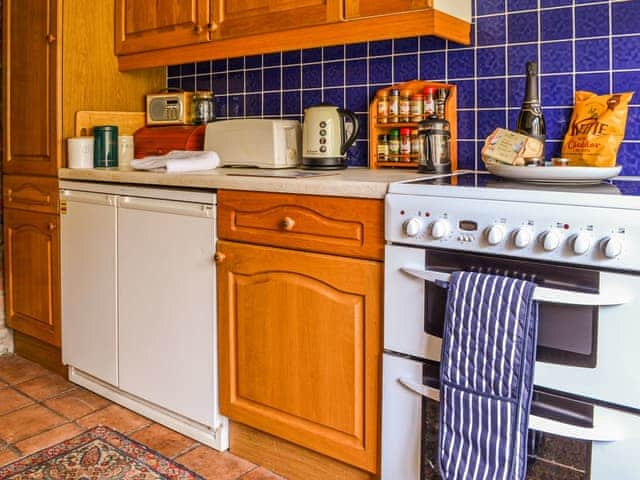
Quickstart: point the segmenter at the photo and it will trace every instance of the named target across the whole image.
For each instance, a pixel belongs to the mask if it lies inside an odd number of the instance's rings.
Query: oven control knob
[[[603,245],[603,252],[606,257],[612,259],[618,257],[622,252],[622,242],[620,238],[613,236],[615,237],[610,237],[606,239]]]
[[[490,245],[496,245],[502,242],[504,238],[505,234],[505,230],[503,225],[496,224],[496,225],[491,226],[487,232],[487,240]]]
[[[575,237],[573,241],[573,250],[576,255],[583,255],[588,252],[591,247],[591,242],[592,244],[591,238],[589,234],[585,232],[579,232]]]
[[[403,226],[404,231],[407,236],[411,237],[415,237],[419,235],[423,230],[423,223],[421,219],[417,217],[413,217],[405,222]]]
[[[557,230],[550,230],[544,234],[543,241],[543,247],[545,251],[550,252],[555,250],[559,247],[562,238],[560,234]]]
[[[440,219],[435,221],[432,227],[432,236],[436,239],[441,239],[447,236],[451,230],[450,225],[448,220],[444,219]]]
[[[516,247],[521,249],[527,247],[530,243],[532,239],[532,235],[530,229],[526,227],[520,227],[516,232],[514,236],[514,243]]]

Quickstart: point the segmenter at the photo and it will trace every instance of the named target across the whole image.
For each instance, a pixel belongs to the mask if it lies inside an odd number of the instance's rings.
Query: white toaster
[[[207,124],[205,135],[204,149],[215,151],[220,156],[221,166],[234,166],[268,168],[286,168],[297,167],[300,161],[301,151],[301,127],[300,122],[293,120],[255,119],[233,119],[235,120],[218,121]]]

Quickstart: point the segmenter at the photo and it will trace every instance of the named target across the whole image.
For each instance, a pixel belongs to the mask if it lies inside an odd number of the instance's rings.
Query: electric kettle
[[[302,167],[306,169],[314,169],[327,170],[342,169],[347,167],[346,152],[356,139],[359,129],[359,124],[356,116],[353,112],[328,104],[319,104],[305,109],[303,129],[303,142]],[[353,125],[353,130],[348,138],[346,138],[346,119],[350,120]]]

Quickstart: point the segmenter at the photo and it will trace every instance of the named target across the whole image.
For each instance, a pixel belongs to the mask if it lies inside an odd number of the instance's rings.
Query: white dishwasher
[[[61,181],[62,354],[64,363],[70,366],[70,379],[125,406],[221,450],[228,448],[227,420],[219,414],[218,391],[215,262],[215,193],[200,191],[126,186],[100,183]]]

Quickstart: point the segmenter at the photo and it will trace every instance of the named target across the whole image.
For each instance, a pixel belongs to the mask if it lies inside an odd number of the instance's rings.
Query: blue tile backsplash
[[[482,168],[479,152],[485,138],[497,125],[513,129],[524,93],[524,66],[527,61],[538,61],[540,65],[541,98],[547,124],[550,155],[558,154],[573,106],[573,91],[580,89],[600,93],[636,91],[630,108],[626,136],[617,158],[625,175],[640,175],[640,0],[599,1],[579,0],[474,0],[473,46],[467,47],[432,37],[409,38],[333,46],[172,66],[168,68],[168,86],[187,89],[213,89],[216,95],[217,117],[221,119],[249,117],[302,119],[304,107],[325,101],[356,111],[363,126],[357,142],[348,153],[350,166],[366,166],[368,154],[367,112],[369,103],[379,88],[416,78],[448,82],[458,85],[458,128],[459,167]]]

